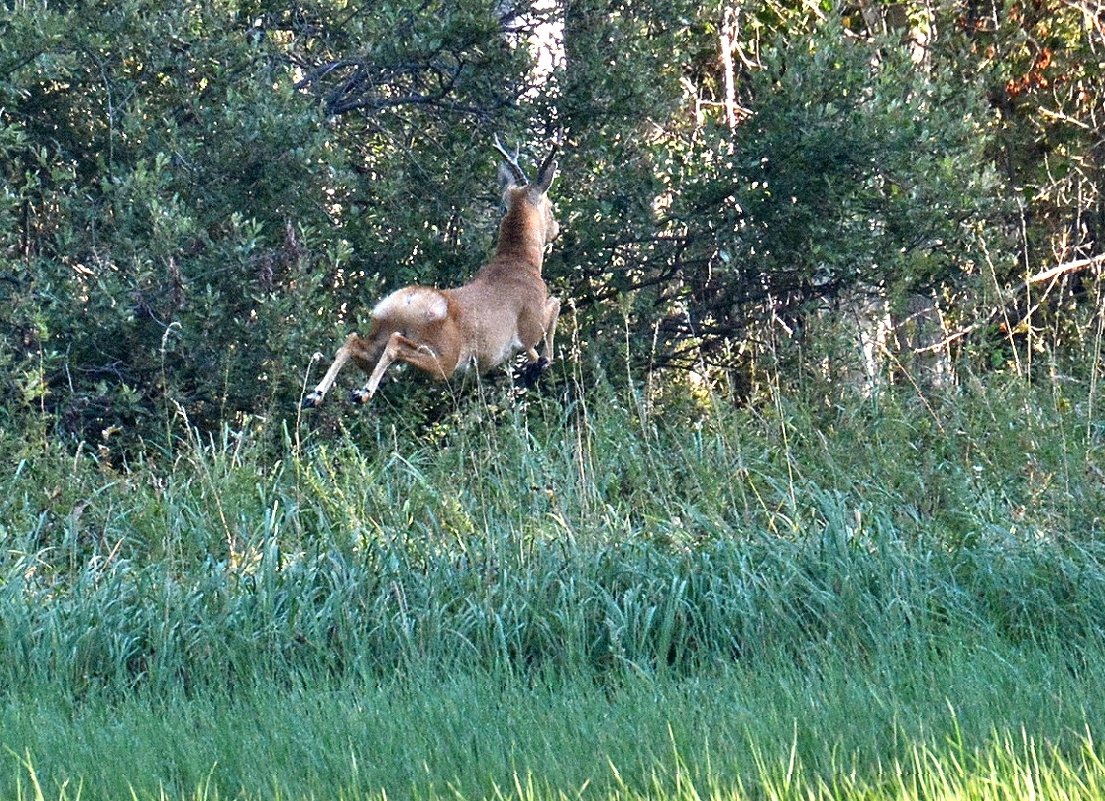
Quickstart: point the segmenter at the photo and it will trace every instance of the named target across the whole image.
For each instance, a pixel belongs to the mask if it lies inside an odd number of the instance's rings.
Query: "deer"
[[[550,296],[541,272],[546,248],[560,233],[548,192],[557,172],[555,142],[531,183],[518,163],[519,150],[512,156],[494,135],[493,147],[504,158],[498,169],[504,209],[494,253],[469,282],[458,287],[442,289],[420,285],[401,287],[379,301],[372,311],[368,335],[349,334],[319,384],[302,399],[302,408],[319,407],[344,366],[352,360],[368,377],[367,384],[350,392],[349,400],[360,405],[372,399],[389,368],[397,362],[409,364],[439,381],[448,381],[455,373],[473,368],[484,375],[523,350],[529,362],[522,375],[525,383],[533,383],[552,363],[555,332],[561,304],[558,298]],[[543,354],[536,349],[543,342]]]

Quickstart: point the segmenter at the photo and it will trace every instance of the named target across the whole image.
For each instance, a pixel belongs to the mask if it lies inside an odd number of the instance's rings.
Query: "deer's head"
[[[549,154],[541,165],[536,180],[531,183],[518,163],[518,152],[512,155],[503,147],[496,134],[493,147],[505,158],[499,169],[499,178],[503,193],[503,204],[508,210],[514,208],[516,203],[524,203],[536,210],[544,232],[544,240],[546,244],[556,239],[559,234],[560,228],[554,214],[553,206],[547,194],[550,187],[556,176],[558,166],[555,157],[558,147],[554,144]]]

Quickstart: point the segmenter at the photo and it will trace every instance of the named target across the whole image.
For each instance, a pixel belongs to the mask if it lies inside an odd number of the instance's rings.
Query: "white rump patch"
[[[379,302],[373,311],[373,316],[378,317],[396,316],[407,320],[418,314],[427,322],[435,322],[443,319],[447,316],[448,306],[446,298],[439,291],[426,287],[407,287],[396,291]]]
[[[424,297],[425,304],[424,311],[427,321],[436,321],[444,319],[447,315],[448,307],[446,298],[438,292],[430,290]]]

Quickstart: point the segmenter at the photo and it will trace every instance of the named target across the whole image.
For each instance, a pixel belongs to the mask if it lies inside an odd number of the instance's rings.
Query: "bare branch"
[[[1060,276],[1085,270],[1100,264],[1105,264],[1105,252],[1095,256],[1068,262],[1053,267],[1029,277],[1025,281],[1026,286],[1041,283]]]

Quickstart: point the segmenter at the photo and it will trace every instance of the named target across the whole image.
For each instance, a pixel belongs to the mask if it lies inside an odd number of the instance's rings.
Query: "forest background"
[[[566,305],[562,338],[588,366],[628,354],[634,367],[673,366],[748,398],[769,374],[855,388],[921,369],[920,381],[943,380],[956,363],[984,370],[1028,363],[1044,341],[1072,354],[1086,351],[1098,318],[1103,175],[1101,10],[1084,2],[836,4],[656,2],[442,3],[406,1],[362,5],[233,3],[10,4],[0,24],[0,291],[4,421],[102,445],[164,436],[167,417],[210,431],[289,418],[316,352],[330,353],[384,292],[403,284],[457,285],[471,275],[492,248],[498,207],[492,135],[523,145],[526,159],[540,159],[555,135],[565,139],[556,198],[565,233],[549,255],[544,272]],[[425,406],[406,389],[388,397],[403,415]]]

